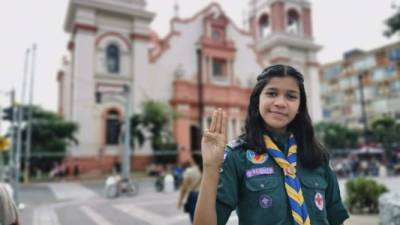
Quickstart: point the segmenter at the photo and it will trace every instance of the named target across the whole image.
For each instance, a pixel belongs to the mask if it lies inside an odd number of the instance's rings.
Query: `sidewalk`
[[[377,214],[373,214],[375,215],[350,215],[350,218],[343,223],[346,225],[378,225],[379,223],[379,215]]]

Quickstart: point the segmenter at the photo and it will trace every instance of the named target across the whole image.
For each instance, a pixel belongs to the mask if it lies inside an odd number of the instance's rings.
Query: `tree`
[[[389,151],[393,149],[396,145],[399,145],[400,139],[400,124],[396,123],[394,119],[386,117],[373,121],[371,128],[372,137],[373,137],[375,141],[381,143],[385,150]]]
[[[335,123],[321,122],[316,125],[316,134],[326,147],[333,149],[355,148],[357,145],[358,139],[360,135],[360,131],[349,129],[346,127]]]
[[[135,147],[136,145],[134,144],[138,143],[140,147],[141,146],[142,146],[145,141],[145,136],[142,131],[141,127],[143,122],[142,119],[142,115],[140,114],[135,114],[130,118],[130,122],[131,140],[131,146]]]
[[[388,37],[389,37],[398,32],[399,30],[400,32],[400,8],[397,8],[395,14],[385,20],[385,23],[387,27],[387,30],[384,31],[384,35]]]
[[[142,125],[150,130],[151,136],[152,146],[154,150],[168,150],[176,148],[176,145],[173,139],[172,134],[170,127],[172,121],[176,114],[169,106],[168,104],[161,102],[153,100],[148,100],[142,103],[142,112],[140,118]]]
[[[32,114],[32,125],[31,151],[32,155],[31,162],[31,166],[34,167],[39,168],[44,171],[49,171],[55,162],[61,161],[65,155],[67,147],[71,144],[77,144],[78,142],[74,135],[78,129],[78,125],[72,122],[65,121],[60,115],[54,112],[45,110],[38,106],[31,106]],[[27,126],[22,127],[22,137],[23,149],[26,149],[25,142],[27,135]],[[24,155],[25,151],[22,152]]]

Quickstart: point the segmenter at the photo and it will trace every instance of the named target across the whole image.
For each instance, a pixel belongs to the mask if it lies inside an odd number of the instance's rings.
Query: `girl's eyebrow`
[[[299,94],[299,91],[297,90],[290,89],[285,91],[288,91],[286,92],[292,93]],[[267,87],[266,90],[271,91],[269,90],[278,91],[278,88],[274,87]]]

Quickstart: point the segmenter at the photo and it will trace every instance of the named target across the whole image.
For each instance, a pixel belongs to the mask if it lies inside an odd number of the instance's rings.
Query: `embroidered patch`
[[[261,208],[268,208],[272,206],[272,198],[268,195],[262,194],[264,195],[260,195],[259,198],[259,204]]]
[[[249,178],[254,176],[266,174],[266,175],[273,174],[274,172],[273,167],[261,167],[259,168],[253,168],[246,171],[246,177]]]
[[[268,158],[268,156],[265,152],[265,154],[257,154],[254,152],[250,150],[247,150],[246,155],[247,159],[253,163],[254,164],[261,164],[265,162]]]
[[[324,200],[322,195],[318,192],[317,191],[314,197],[314,201],[317,208],[321,211],[323,210],[324,206]]]

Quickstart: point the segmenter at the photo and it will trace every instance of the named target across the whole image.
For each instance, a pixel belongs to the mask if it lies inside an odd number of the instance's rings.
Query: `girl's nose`
[[[278,96],[275,100],[274,105],[278,107],[285,107],[286,105],[286,101],[284,97],[285,96]]]

